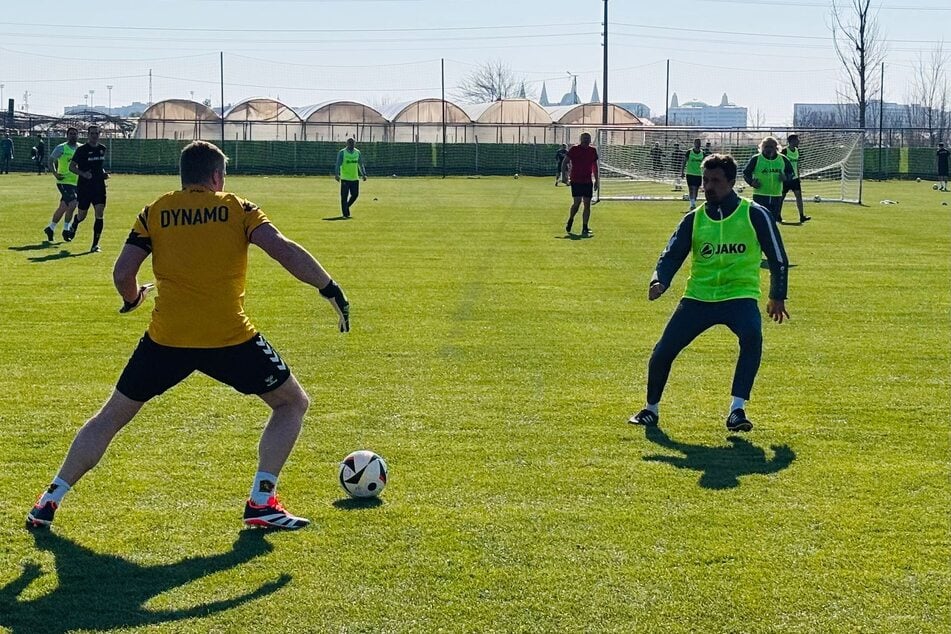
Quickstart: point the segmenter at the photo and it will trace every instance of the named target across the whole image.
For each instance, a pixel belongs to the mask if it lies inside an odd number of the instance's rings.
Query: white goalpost
[[[742,178],[742,171],[750,157],[758,152],[757,146],[765,136],[774,136],[785,148],[787,135],[795,130],[789,129],[705,129],[646,126],[642,128],[599,128],[596,135],[596,145],[599,153],[601,182],[597,197],[599,201],[624,200],[685,200],[687,193],[686,183],[680,177],[683,153],[693,147],[694,139],[700,138],[702,148],[708,148],[713,153],[731,154],[738,163],[736,191],[751,193]],[[799,168],[803,194],[806,200],[857,203],[861,201],[861,185],[863,169],[864,135],[861,130],[841,129],[795,129],[800,139],[800,157]]]

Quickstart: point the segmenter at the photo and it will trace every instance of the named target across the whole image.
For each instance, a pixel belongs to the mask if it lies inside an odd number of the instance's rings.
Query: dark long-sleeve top
[[[753,173],[758,160],[761,154],[754,154],[749,160],[744,168],[742,175],[746,184],[752,187]],[[790,161],[785,154],[780,153],[776,156],[781,156],[784,160],[784,168],[783,170],[785,178],[787,181],[795,179],[795,171]]]
[[[669,288],[674,277],[692,250],[692,238],[695,213],[702,210],[713,220],[721,220],[729,217],[738,207],[741,198],[733,192],[718,204],[705,203],[702,207],[685,215],[670,239],[658,260],[651,284],[658,282]],[[769,299],[782,300],[787,299],[788,273],[788,260],[779,231],[769,212],[763,206],[750,202],[750,218],[762,251],[768,262],[770,273]]]

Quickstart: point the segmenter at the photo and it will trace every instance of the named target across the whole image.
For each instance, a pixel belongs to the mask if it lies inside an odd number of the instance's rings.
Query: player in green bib
[[[801,158],[799,147],[800,140],[798,134],[792,133],[787,136],[787,145],[780,153],[787,158],[792,166],[793,170],[793,178],[783,182],[783,199],[789,191],[793,192],[796,200],[800,224],[812,219],[804,214],[804,207],[800,177],[800,170],[799,166]]]
[[[60,196],[60,202],[53,214],[49,225],[43,229],[48,241],[52,243],[58,222],[65,217],[63,227],[62,236],[65,241],[71,241],[69,229],[78,201],[77,195],[78,175],[69,170],[69,165],[78,147],[78,129],[70,126],[67,130],[67,141],[55,147],[50,155],[49,162],[50,171],[54,175]]]
[[[743,171],[744,181],[754,189],[752,200],[769,210],[777,223],[782,223],[783,183],[794,178],[793,167],[787,158],[779,153],[779,143],[772,135],[763,139],[759,147],[759,153],[752,156]]]
[[[355,149],[355,139],[348,137],[346,148],[340,150],[337,157],[335,178],[341,185],[340,192],[342,215],[345,219],[351,217],[351,208],[359,195],[359,188],[360,176],[366,182],[367,177],[365,168],[360,150]]]
[[[765,254],[770,269],[770,290],[765,312],[779,324],[789,317],[785,306],[788,261],[778,229],[767,209],[746,199],[740,199],[734,191],[737,169],[736,161],[729,155],[712,154],[703,163],[703,185],[706,202],[685,215],[659,258],[648,292],[648,300],[656,300],[670,287],[671,281],[687,257],[691,256],[691,269],[684,294],[652,352],[648,366],[647,398],[645,407],[629,419],[629,423],[653,426],[659,423],[659,404],[674,360],[683,349],[702,333],[717,324],[726,325],[739,339],[740,353],[735,369],[726,426],[729,431],[750,431],[753,427],[744,410],[760,364],[762,351],[762,329],[759,308],[761,254]]]
[[[701,147],[701,138],[696,138],[693,142],[693,147],[685,153],[683,163],[681,167],[681,178],[686,177],[688,188],[690,206],[690,210],[695,210],[698,192],[702,182],[702,171],[701,164],[707,155]]]

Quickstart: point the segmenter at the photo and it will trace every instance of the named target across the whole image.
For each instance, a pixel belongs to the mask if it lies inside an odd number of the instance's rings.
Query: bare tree
[[[948,58],[943,49],[943,42],[939,42],[927,58],[919,53],[918,62],[910,87],[908,117],[910,126],[927,131],[926,138],[922,139],[925,143],[933,144],[935,138],[942,138],[947,132],[947,124],[948,114],[946,110],[949,96],[948,91],[947,66]]]
[[[748,114],[748,127],[755,128],[762,128],[766,126],[766,114],[758,108],[753,108]]]
[[[482,64],[463,79],[458,86],[455,92],[461,100],[471,103],[485,103],[507,98],[526,96],[530,98],[535,95],[526,89],[526,82],[524,78],[516,76],[509,66],[500,60],[493,60]]]
[[[872,96],[877,94],[880,82],[876,71],[886,52],[884,39],[879,30],[876,14],[873,14],[872,0],[832,0],[831,15],[831,25],[834,47],[846,73],[851,90],[844,96],[858,107],[858,126],[865,130],[867,109]]]

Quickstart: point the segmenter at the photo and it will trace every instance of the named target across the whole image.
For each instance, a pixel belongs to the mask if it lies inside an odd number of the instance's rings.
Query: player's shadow
[[[46,241],[40,243],[23,245],[13,246],[8,247],[9,250],[21,252],[26,251],[31,251],[44,250],[52,248],[62,243],[58,242],[56,243],[44,242]]]
[[[677,468],[691,470],[700,472],[699,486],[708,489],[729,489],[739,486],[741,477],[748,475],[764,475],[776,473],[790,466],[797,456],[787,445],[770,446],[774,457],[767,459],[765,450],[753,444],[744,438],[734,435],[726,438],[731,445],[712,447],[681,442],[672,439],[658,426],[646,426],[645,437],[653,443],[663,448],[679,452],[680,456],[662,455],[647,455],[642,459],[649,462],[661,462]]]
[[[555,236],[555,239],[574,240],[574,241],[585,240],[589,239],[592,236],[587,236],[580,234],[571,233],[567,233],[567,234]]]
[[[180,609],[148,609],[145,604],[161,594],[207,576],[236,567],[272,550],[273,546],[264,539],[264,531],[244,530],[230,550],[216,555],[189,558],[170,564],[147,566],[113,555],[98,553],[49,531],[34,532],[36,547],[53,555],[58,582],[53,590],[36,598],[19,600],[19,596],[33,581],[44,575],[39,564],[33,562],[25,563],[18,577],[0,589],[0,629],[7,627],[12,634],[35,632],[58,634],[79,630],[87,631],[135,628],[210,616],[234,608],[252,600],[270,595],[287,584],[292,577],[285,574],[252,590],[227,599],[219,599]]]
[[[42,256],[35,256],[27,258],[30,262],[38,263],[58,260],[68,258],[79,257],[91,254],[85,251],[79,252],[72,252],[62,249],[59,252]]]
[[[760,268],[765,270],[769,270],[769,265],[768,261],[764,259],[760,261]],[[799,266],[797,265],[792,263],[788,263],[786,268],[793,268]]]
[[[336,508],[342,510],[358,510],[376,508],[383,505],[383,501],[377,497],[369,498],[344,498],[336,500],[331,504]]]
[[[326,217],[322,218],[322,220],[327,221],[338,221],[349,220],[353,217],[348,217],[344,216],[340,215],[342,216]]]

